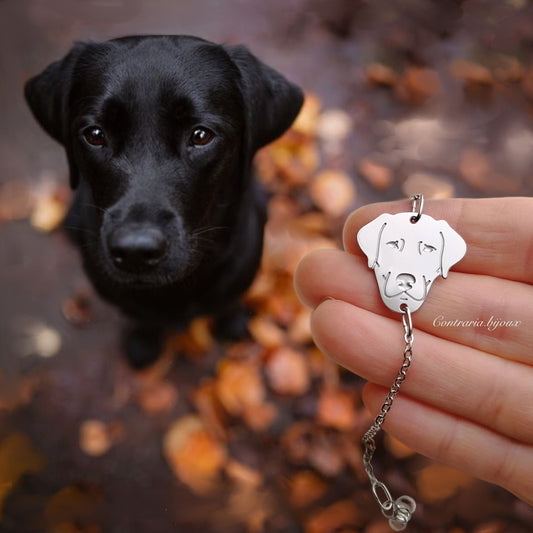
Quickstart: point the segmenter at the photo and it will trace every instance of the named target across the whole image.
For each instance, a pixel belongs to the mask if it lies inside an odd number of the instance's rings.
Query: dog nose
[[[407,273],[402,273],[397,276],[396,279],[397,284],[400,288],[404,290],[408,290],[411,289],[416,282],[416,278],[412,275]]]
[[[156,266],[160,262],[167,252],[168,244],[167,240],[161,231],[155,227],[121,227],[114,231],[110,236],[108,240],[108,247],[114,263],[118,268],[128,271],[140,271],[149,269]]]

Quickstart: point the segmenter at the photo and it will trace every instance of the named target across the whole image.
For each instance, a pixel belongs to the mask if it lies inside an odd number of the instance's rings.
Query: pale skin
[[[446,279],[438,278],[434,283],[424,304],[413,315],[415,334],[412,365],[382,428],[417,452],[476,477],[499,485],[533,506],[533,198],[499,198],[494,199],[425,201],[424,213],[436,219],[445,219],[467,242],[466,256],[453,267]],[[343,237],[345,251],[321,250],[310,253],[299,264],[295,277],[295,286],[300,299],[312,309],[312,332],[318,347],[339,363],[368,381],[363,390],[363,401],[373,415],[377,415],[402,362],[403,350],[403,329],[400,315],[387,309],[380,298],[374,273],[367,267],[367,259],[357,244],[356,235],[360,228],[381,214],[410,211],[410,202],[404,201],[368,205],[352,213],[345,224]],[[520,324],[489,331],[488,327],[441,326],[438,316],[448,320],[480,320],[499,319]]]

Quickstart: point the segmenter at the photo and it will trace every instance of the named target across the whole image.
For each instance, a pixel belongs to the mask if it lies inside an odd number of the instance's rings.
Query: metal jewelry
[[[443,220],[437,220],[422,213],[424,204],[423,195],[417,194],[410,197],[413,211],[395,214],[383,214],[361,228],[357,235],[358,244],[368,259],[368,266],[374,271],[382,300],[388,308],[402,315],[405,345],[403,353],[403,362],[377,417],[362,439],[364,449],[363,464],[371,484],[373,494],[390,526],[395,531],[401,531],[405,529],[416,508],[416,501],[409,496],[404,495],[394,500],[385,484],[376,478],[371,461],[376,448],[375,437],[381,428],[411,364],[414,338],[412,318],[411,314],[420,308],[427,296],[434,280],[440,276],[446,278],[451,267],[463,258],[466,252],[466,244],[462,237]]]

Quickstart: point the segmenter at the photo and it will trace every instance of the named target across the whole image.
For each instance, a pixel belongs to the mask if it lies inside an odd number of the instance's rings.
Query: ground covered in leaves
[[[328,360],[312,343],[308,311],[297,301],[291,278],[300,258],[311,249],[339,247],[343,220],[350,210],[371,201],[398,198],[417,192],[433,197],[531,194],[533,153],[533,10],[526,1],[374,2],[301,0],[246,9],[236,1],[228,3],[227,20],[247,21],[246,30],[231,22],[204,29],[210,39],[244,42],[305,88],[306,103],[292,130],[256,157],[257,175],[271,195],[262,268],[245,298],[250,310],[250,338],[234,344],[218,344],[211,335],[209,318],[197,318],[188,330],[169,338],[163,355],[153,367],[139,373],[127,368],[118,348],[123,319],[99,300],[85,281],[76,255],[58,229],[70,197],[60,151],[21,163],[30,147],[19,141],[2,146],[4,170],[0,183],[0,226],[3,352],[0,356],[0,531],[38,533],[166,533],[175,531],[213,533],[378,533],[389,531],[375,504],[361,462],[360,438],[371,422],[360,400],[361,380]],[[500,489],[419,456],[388,436],[377,454],[377,469],[394,493],[415,494],[420,504],[409,532],[483,533],[532,532],[533,509]],[[49,12],[41,2],[24,2],[18,8],[0,7],[16,21],[9,35],[39,30],[41,41],[62,54],[68,41],[89,35],[86,11],[61,15],[61,1]],[[25,69],[40,69],[30,40],[20,50]],[[142,10],[137,6],[126,33],[142,31]],[[43,135],[20,131],[39,140],[31,151],[52,152]],[[162,20],[173,10],[162,1],[154,27],[165,30]],[[23,105],[20,101],[5,113],[14,125]],[[14,95],[28,73],[7,62],[14,74],[19,73]],[[206,6],[189,6],[190,20]],[[121,18],[111,2],[104,14]],[[107,36],[107,26],[98,19],[101,37]],[[25,116],[27,132],[37,127]]]

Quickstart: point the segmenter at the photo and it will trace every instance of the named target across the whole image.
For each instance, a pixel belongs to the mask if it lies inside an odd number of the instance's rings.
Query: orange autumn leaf
[[[101,491],[96,487],[90,485],[86,486],[68,486],[58,491],[51,497],[46,506],[44,513],[44,518],[49,530],[50,529],[61,531],[61,527],[72,522],[86,522],[95,518],[98,506],[101,502],[102,496]],[[73,531],[87,531],[85,529]],[[66,527],[64,531],[69,531]]]
[[[255,405],[245,406],[243,414],[243,420],[249,428],[255,431],[264,431],[273,423],[278,414],[278,411],[275,405],[271,403],[264,403],[259,405]]]
[[[300,395],[305,393],[309,388],[311,380],[310,369],[306,359],[301,353],[288,347],[282,347],[270,354],[265,365],[265,370],[270,385],[273,390],[279,394],[294,395]]]
[[[322,391],[319,398],[317,413],[317,417],[320,423],[326,426],[334,428],[343,431],[349,430],[354,428],[357,420],[357,413],[355,407],[355,398],[353,393],[336,389],[328,389]]]
[[[197,415],[187,415],[172,424],[163,438],[163,449],[166,460],[178,479],[184,483],[195,493],[204,494],[210,491],[215,485],[220,472],[226,462],[227,452],[223,444],[212,436],[208,431],[204,423]]]
[[[400,100],[411,105],[420,105],[430,98],[436,95],[442,91],[442,84],[436,71],[426,68],[410,66],[406,70],[398,82],[395,87],[395,93]]]
[[[473,481],[472,477],[460,471],[448,466],[442,464],[434,463],[418,471],[416,478],[417,489],[421,500],[428,503],[443,500],[449,498],[461,488],[470,485]]]
[[[328,215],[335,217],[343,215],[352,206],[355,199],[355,187],[351,178],[344,172],[337,170],[325,170],[316,175],[310,187],[310,191],[313,201],[318,208]]]
[[[416,452],[411,449],[395,438],[389,434],[385,434],[384,442],[385,446],[390,453],[395,457],[399,459],[402,459],[413,456]]]
[[[225,471],[229,478],[236,482],[237,484],[257,488],[263,483],[263,475],[258,471],[236,460],[231,459],[226,463]]]
[[[193,391],[192,398],[193,403],[196,409],[210,430],[219,438],[225,440],[227,436],[225,425],[226,417],[221,404],[217,396],[216,389],[216,385],[214,380],[208,380],[203,382]]]
[[[365,157],[360,161],[358,171],[359,169],[359,174],[375,188],[380,191],[384,191],[390,188],[393,181],[393,177],[391,169],[374,161],[370,158]]]
[[[0,443],[0,519],[2,514],[2,508],[3,500],[24,474],[40,472],[45,466],[45,459],[41,453],[35,448],[29,437],[22,433],[16,432],[4,438]]]
[[[292,506],[298,508],[306,507],[320,498],[324,495],[327,489],[327,483],[323,481],[320,477],[311,471],[305,469],[294,474],[289,481],[289,501]]]
[[[305,526],[305,533],[331,533],[338,530],[342,527],[352,527],[360,525],[362,521],[361,513],[357,508],[352,500],[341,500],[324,509],[322,509],[312,514]]]
[[[253,339],[262,346],[267,349],[274,349],[284,344],[286,339],[286,333],[272,320],[266,316],[259,315],[248,321],[248,328]]]
[[[216,392],[219,400],[227,412],[232,415],[237,416],[241,415],[247,409],[259,406],[264,403],[266,392],[260,373],[259,367],[255,364],[246,361],[228,360],[223,360],[219,366],[218,374],[216,382]]]
[[[109,430],[108,425],[101,421],[97,420],[86,420],[80,425],[79,434],[79,441],[81,450],[88,455],[95,457],[103,455],[109,451],[113,443],[112,435]]]
[[[312,136],[316,133],[320,112],[322,105],[320,100],[317,95],[309,93],[305,95],[305,99],[302,107],[291,129],[307,136]]]
[[[167,381],[159,381],[157,382],[146,382],[141,386],[139,391],[137,394],[137,401],[143,411],[150,415],[155,415],[162,412],[169,411],[176,403],[178,399],[178,392],[175,386],[171,383]]]
[[[302,308],[296,315],[289,326],[288,333],[288,337],[291,342],[297,344],[306,344],[311,343],[313,339],[311,329],[311,309],[307,308]]]
[[[339,447],[339,440],[336,436],[320,431],[314,438],[309,451],[308,458],[309,464],[315,468],[319,472],[325,476],[330,477],[335,477],[341,472],[345,465],[345,459]]]
[[[210,327],[210,320],[206,317],[198,317],[189,324],[187,331],[171,337],[167,342],[167,347],[176,352],[184,352],[190,355],[202,355],[211,350],[214,345],[214,341]]]

